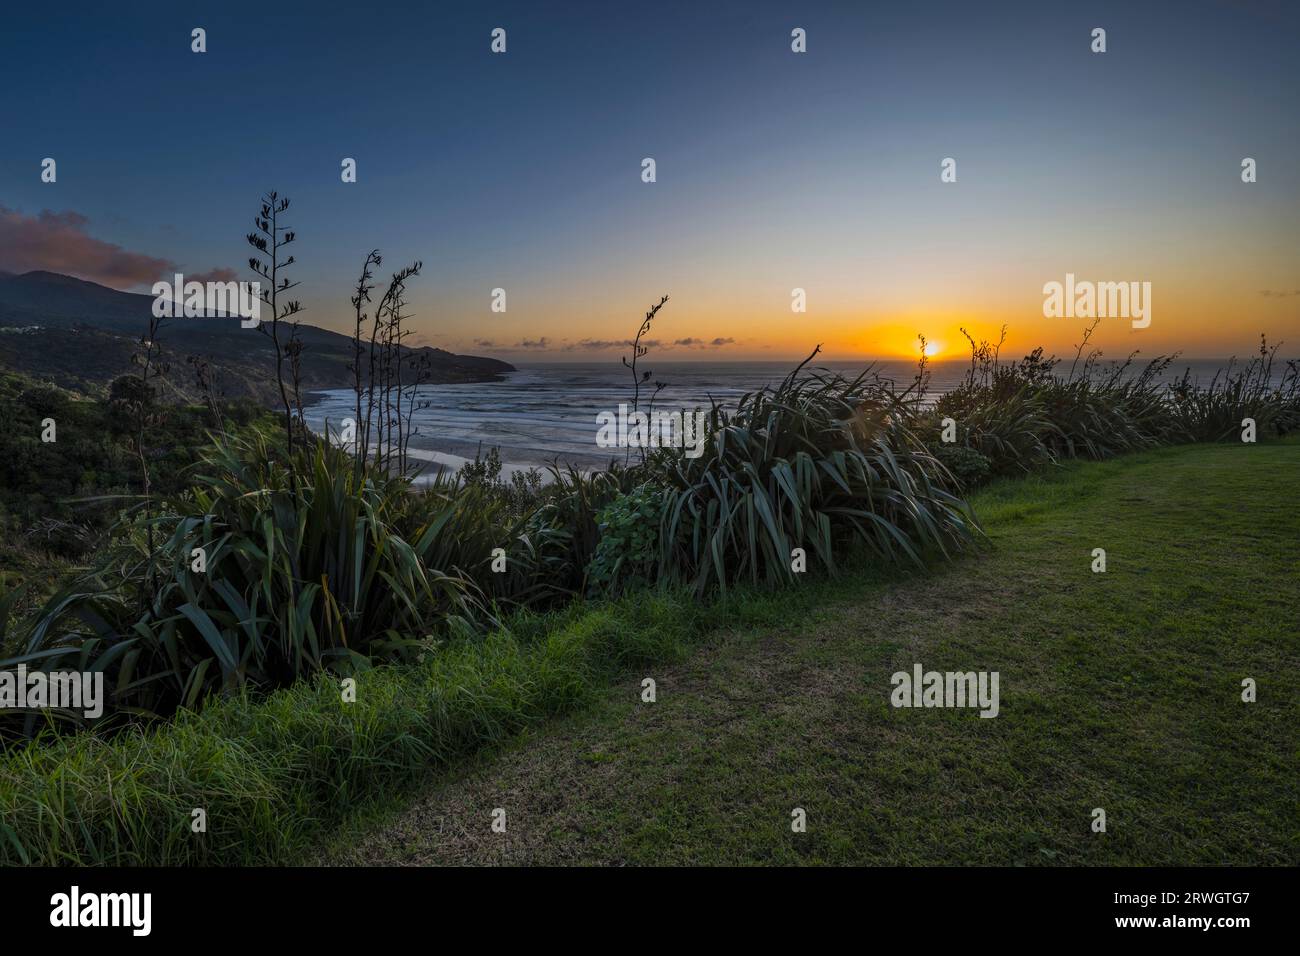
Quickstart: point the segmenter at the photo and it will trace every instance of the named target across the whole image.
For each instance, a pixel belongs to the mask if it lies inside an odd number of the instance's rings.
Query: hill
[[[152,296],[122,292],[62,274],[36,271],[17,275],[0,272],[0,365],[69,388],[93,392],[131,369],[131,356],[141,335],[146,331],[154,300]],[[271,407],[279,401],[274,382],[275,350],[269,337],[258,330],[241,328],[238,318],[180,318],[167,320],[160,338],[172,369],[168,378],[179,395],[193,397],[190,371],[185,360],[190,355],[203,355],[218,371],[218,385],[227,398],[251,398]],[[350,337],[303,323],[298,330],[303,343],[302,376],[304,390],[348,387],[352,345]],[[412,356],[427,355],[433,383],[494,381],[514,367],[497,359],[457,355],[438,348],[410,348]]]

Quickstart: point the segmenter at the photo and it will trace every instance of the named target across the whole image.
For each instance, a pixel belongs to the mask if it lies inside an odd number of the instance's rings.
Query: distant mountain
[[[82,391],[92,391],[131,371],[131,355],[148,326],[154,300],[153,296],[121,292],[63,274],[37,271],[16,275],[0,271],[0,365]],[[272,408],[280,401],[274,379],[275,349],[269,337],[257,329],[242,329],[237,318],[168,318],[159,337],[171,368],[168,377],[178,397],[194,397],[193,377],[186,358],[200,354],[218,369],[218,385],[228,398],[252,398]],[[302,323],[298,335],[303,342],[302,375],[304,389],[345,388],[351,383],[352,338]],[[495,381],[514,366],[492,358],[456,355],[441,349],[425,347],[405,350],[413,356],[427,355],[434,383]]]

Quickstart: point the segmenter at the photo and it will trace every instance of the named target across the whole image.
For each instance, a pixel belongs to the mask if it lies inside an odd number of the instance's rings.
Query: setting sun
[[[924,355],[927,357],[933,357],[938,355],[942,350],[942,345],[937,342],[926,342],[924,349]]]

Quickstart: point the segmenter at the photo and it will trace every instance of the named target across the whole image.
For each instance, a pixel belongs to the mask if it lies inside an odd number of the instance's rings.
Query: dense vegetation
[[[211,697],[281,687],[322,670],[348,676],[379,662],[417,660],[459,635],[486,632],[513,611],[546,609],[579,596],[610,596],[657,582],[707,595],[739,584],[790,584],[805,567],[834,574],[849,549],[865,549],[875,561],[921,565],[973,546],[980,532],[961,495],[988,475],[1012,474],[1073,457],[1098,458],[1157,445],[1239,439],[1244,419],[1252,419],[1261,439],[1300,427],[1300,385],[1294,362],[1275,375],[1272,348],[1205,386],[1157,381],[1168,360],[1154,362],[1138,373],[1086,364],[1065,377],[1037,352],[1016,363],[1000,363],[981,345],[965,384],[932,404],[924,401],[925,373],[906,389],[866,374],[850,380],[802,365],[776,386],[743,397],[736,407],[709,409],[706,454],[688,459],[682,449],[659,448],[594,475],[554,467],[551,481],[502,482],[492,460],[418,488],[393,464],[402,439],[377,441],[373,457],[353,456],[288,420],[298,439],[293,449],[255,433],[218,435],[170,490],[157,488],[149,506],[125,510],[89,568],[73,576],[35,613],[8,626],[9,660],[56,670],[103,670],[112,693],[111,718],[167,715]],[[43,726],[29,715],[12,715],[27,734]],[[45,715],[75,724],[75,714]]]
[[[928,417],[932,429],[945,416],[957,423],[959,446],[969,449],[987,459],[989,471],[999,474],[1023,473],[1040,465],[1075,457],[1097,459],[1159,445],[1241,440],[1248,420],[1255,438],[1284,435],[1300,427],[1300,370],[1294,360],[1278,366],[1275,347],[1262,340],[1258,353],[1242,366],[1229,365],[1207,383],[1196,383],[1187,373],[1169,383],[1163,380],[1174,359],[1161,356],[1136,369],[1131,360],[1103,367],[1090,362],[1066,375],[1057,374],[1057,359],[1044,359],[1039,349],[1016,364],[1001,364],[987,355],[987,342],[975,347],[976,358],[963,386],[942,396]]]
[[[165,322],[152,316],[133,349],[131,367],[96,395],[77,395],[9,373],[0,379],[0,400],[10,425],[0,442],[5,542],[0,554],[0,668],[102,673],[109,694],[105,713],[95,718],[45,707],[0,712],[0,737],[20,761],[55,772],[41,751],[60,753],[59,778],[90,771],[96,760],[147,739],[149,725],[172,719],[183,734],[206,709],[244,719],[253,702],[279,690],[328,697],[338,678],[357,678],[377,668],[470,667],[475,681],[494,672],[504,683],[466,711],[431,713],[433,732],[453,739],[436,752],[459,752],[572,702],[592,672],[636,654],[638,634],[556,647],[550,631],[534,649],[517,641],[537,614],[563,614],[587,601],[703,601],[840,573],[849,554],[878,568],[927,567],[980,545],[983,536],[965,496],[984,481],[1075,458],[1099,459],[1160,445],[1268,439],[1300,428],[1300,369],[1275,365],[1276,346],[1204,384],[1166,378],[1171,359],[1101,367],[1095,353],[1064,372],[1038,349],[1018,362],[1000,362],[1000,344],[972,343],[972,366],[962,387],[929,402],[925,361],[907,388],[867,372],[849,379],[811,365],[818,349],[779,383],[703,411],[705,443],[698,457],[679,447],[628,448],[608,469],[587,474],[559,465],[504,481],[494,450],[460,472],[415,483],[409,453],[421,385],[433,379],[429,356],[406,347],[406,287],[422,270],[414,261],[377,287],[378,250],[367,253],[351,300],[356,319],[347,368],[355,395],[354,418],[318,436],[305,425],[305,356],[316,343],[298,322],[287,198],[264,195],[247,238],[268,319],[258,327],[271,348],[273,413],[225,401],[214,365],[192,354],[182,368],[168,357]],[[664,298],[644,315],[628,360],[633,411],[650,412],[661,389],[642,363]],[[441,684],[415,696],[430,708],[455,693]],[[32,858],[59,859],[62,830]],[[74,858],[115,858],[108,848],[80,846]],[[401,764],[428,745],[421,730]],[[84,810],[60,806],[64,827]],[[30,852],[7,830],[18,857]]]
[[[0,408],[7,426],[0,434],[0,577],[10,590],[22,584],[43,588],[49,572],[65,570],[93,550],[130,500],[140,492],[141,471],[126,438],[132,427],[129,414],[105,392],[82,395],[14,373],[0,371]],[[212,423],[203,407],[179,405],[151,431],[146,449],[161,491],[175,493],[185,487]],[[252,404],[229,402],[225,405],[230,427],[237,432],[251,427],[264,414]],[[53,422],[52,441],[45,441],[47,419]]]
[[[416,483],[409,451],[423,384],[448,379],[445,354],[408,345],[406,286],[421,274],[418,260],[376,285],[379,250],[366,254],[351,300],[356,322],[350,341],[300,324],[288,199],[272,191],[260,199],[247,240],[265,314],[254,345],[232,328],[208,330],[266,374],[255,390],[275,411],[227,402],[219,361],[175,350],[205,333],[152,316],[136,330],[139,301],[70,281],[54,284],[79,302],[89,295],[112,313],[119,346],[95,365],[122,363],[129,333],[130,369],[80,395],[7,372],[0,376],[0,407],[8,426],[0,437],[0,668],[102,673],[109,697],[102,717],[45,708],[0,710],[0,860],[186,862],[259,858],[249,834],[276,831],[268,855],[382,780],[401,780],[573,705],[624,664],[676,655],[710,623],[738,613],[727,599],[837,576],[853,563],[883,572],[932,567],[985,541],[966,496],[981,483],[1077,458],[1098,459],[1163,445],[1269,439],[1300,429],[1300,370],[1265,343],[1254,358],[1206,383],[1167,378],[1172,359],[1104,366],[1080,350],[1067,372],[1039,349],[1017,362],[1000,361],[1000,344],[971,342],[971,368],[962,386],[930,402],[925,360],[905,387],[867,372],[849,379],[811,365],[819,348],[780,382],[705,411],[702,455],[678,447],[628,448],[607,469],[588,474],[560,465],[504,480],[495,450],[463,470]],[[355,395],[352,417],[315,435],[306,425],[303,394],[326,365],[332,385],[346,372]],[[633,412],[650,413],[663,386],[643,365],[663,298],[645,314],[626,359]],[[194,842],[183,828],[157,830],[157,822],[201,803],[222,819],[211,842]],[[44,277],[7,279],[9,296],[52,287]],[[340,698],[341,677],[365,684],[366,698]]]
[[[1300,670],[1293,610],[1300,602],[1300,512],[1286,493],[1300,467],[1300,440],[1258,444],[1189,445],[1067,465],[985,487],[971,497],[992,545],[979,557],[916,575],[858,563],[839,577],[732,602],[731,618],[687,659],[631,667],[579,711],[427,778],[382,806],[328,828],[329,861],[354,865],[857,865],[1254,866],[1300,864],[1296,779]],[[917,711],[888,707],[889,676],[918,662],[941,671],[1000,671],[1002,712],[992,721],[957,707]],[[508,806],[509,836],[493,833],[484,821],[489,807]],[[807,833],[791,833],[790,809],[807,810]],[[650,675],[659,687],[654,704],[642,700],[641,680]],[[665,607],[654,628],[668,630],[683,610]],[[1093,571],[1092,547],[1106,547],[1107,573]],[[1107,832],[1092,832],[1092,808],[1107,811]],[[1258,700],[1242,701],[1244,677],[1258,681]]]
[[[287,863],[332,836],[341,857],[372,863],[416,862],[1177,864],[1294,863],[1299,852],[1292,774],[1296,660],[1281,643],[1296,601],[1296,513],[1284,497],[1268,493],[1295,472],[1300,448],[1289,443],[1168,449],[997,482],[972,498],[996,547],[990,554],[928,575],[851,559],[839,580],[812,574],[799,589],[739,588],[730,601],[703,601],[681,588],[512,616],[485,634],[456,636],[423,658],[358,674],[355,703],[343,704],[338,681],[323,673],[266,696],[235,693],[162,724],[130,726],[111,739],[83,732],[11,750],[0,759],[0,863],[159,865]],[[962,710],[892,711],[885,705],[890,671],[917,659],[960,668],[1003,668],[1003,718],[986,721]],[[377,809],[398,810],[419,796],[419,804],[380,833],[354,829]],[[529,730],[501,759],[430,774]],[[487,812],[509,793],[511,838],[488,832]],[[1100,541],[1112,551],[1109,574],[1092,575],[1088,549]],[[1101,803],[1110,813],[1110,833],[1090,833],[1088,811]],[[1260,677],[1259,704],[1240,703],[1241,675]],[[789,808],[808,807],[809,833],[789,833]],[[641,702],[641,679],[657,676],[661,695],[652,709]],[[206,810],[206,833],[191,828],[195,808]],[[580,707],[588,712],[545,729],[543,724]],[[682,812],[690,807],[726,807],[726,813]]]

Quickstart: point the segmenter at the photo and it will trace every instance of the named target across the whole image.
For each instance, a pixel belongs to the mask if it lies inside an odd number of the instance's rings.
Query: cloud
[[[481,348],[497,348],[505,350],[546,350],[568,352],[592,352],[628,349],[633,345],[631,340],[584,339],[574,342],[567,339],[556,340],[548,337],[532,340],[525,340],[508,345],[485,339],[474,339],[474,346]],[[641,344],[644,348],[670,350],[677,347],[706,349],[718,348],[736,344],[736,339],[728,337],[717,337],[710,339],[688,337],[670,342],[657,339],[642,339]]]
[[[735,339],[730,337],[716,337],[710,340],[693,337],[689,337],[673,341],[673,346],[692,348],[716,348],[725,346],[735,344]]]
[[[222,267],[203,273],[194,274],[189,272],[185,274],[185,281],[210,282],[227,282],[234,281],[238,278],[238,274],[234,269]]]
[[[146,285],[180,271],[172,260],[129,251],[118,245],[93,237],[87,231],[88,217],[70,210],[59,212],[44,210],[34,217],[0,204],[0,268],[17,273],[40,270],[63,273],[118,288]],[[187,275],[187,279],[202,281],[229,281],[235,277],[234,270],[219,268],[200,275]]]
[[[566,344],[565,351],[572,351],[579,350],[586,351],[600,351],[604,350],[628,348],[631,344],[629,340],[607,340],[583,339],[576,343]]]
[[[1277,298],[1285,298],[1295,296],[1300,296],[1300,289],[1288,292],[1286,291],[1260,290],[1260,294],[1264,297]]]

